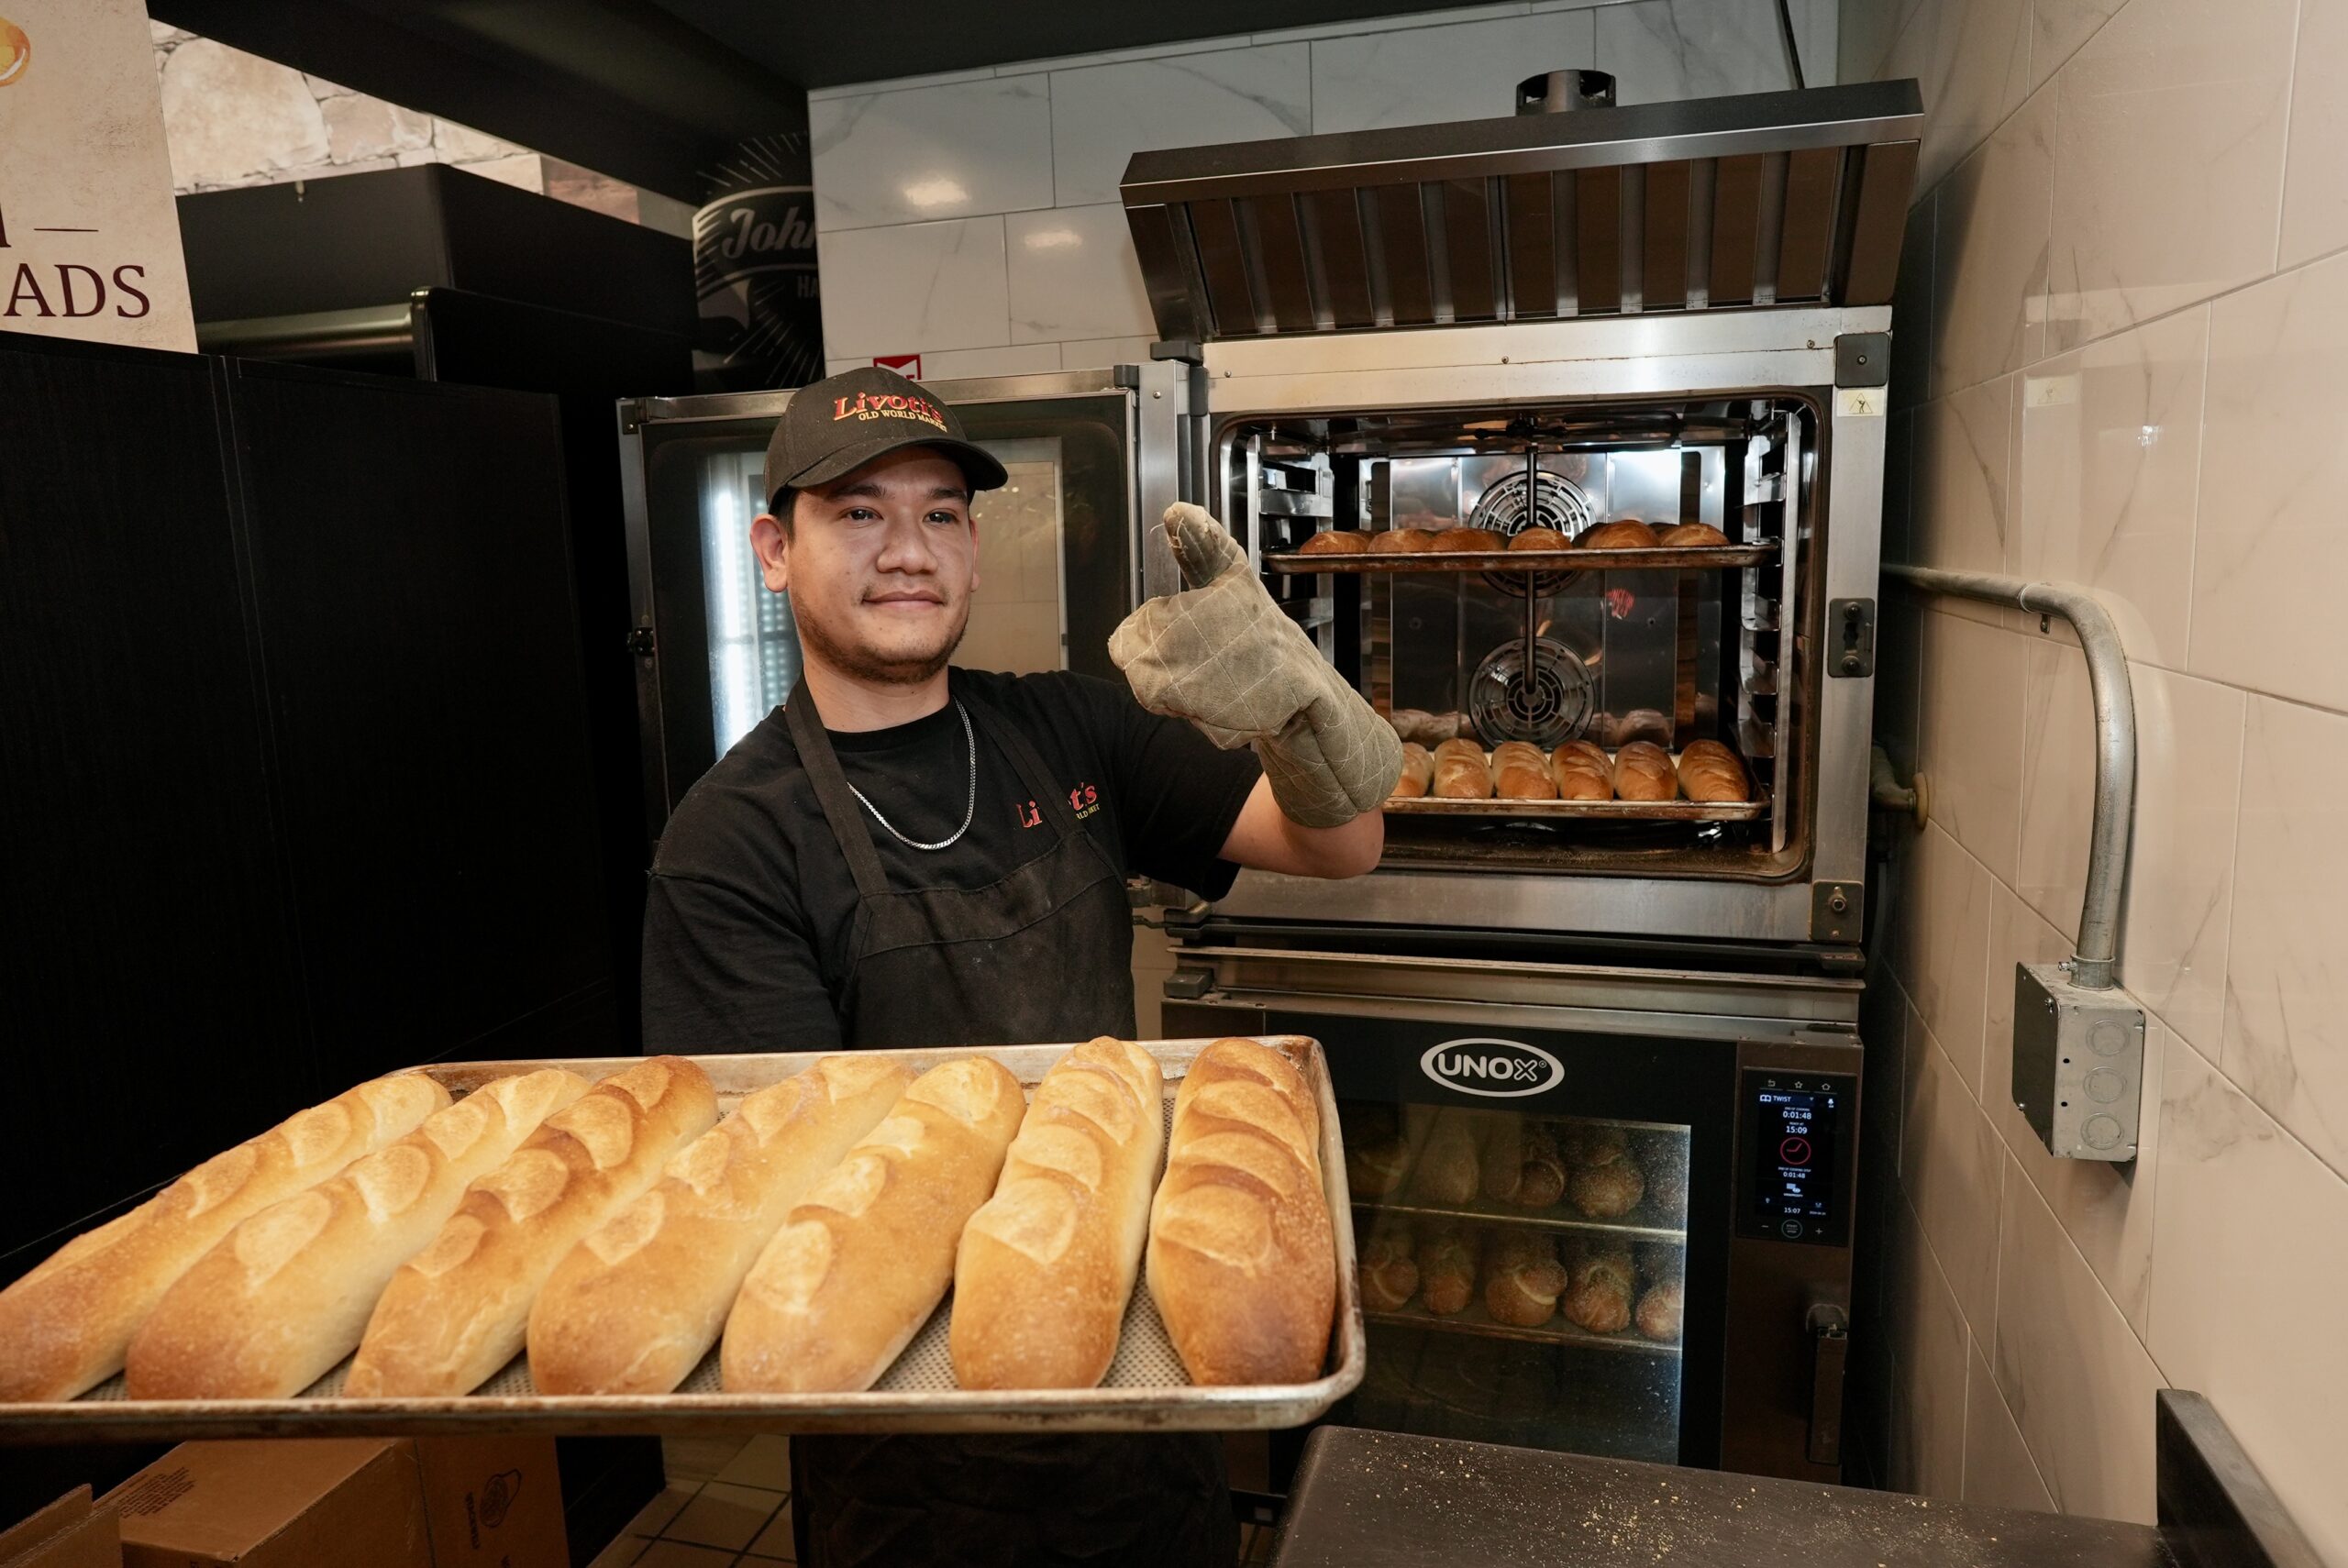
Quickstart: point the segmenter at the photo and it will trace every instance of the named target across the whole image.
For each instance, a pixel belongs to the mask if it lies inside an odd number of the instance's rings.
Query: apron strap
[[[831,831],[847,861],[859,895],[867,900],[884,897],[889,891],[886,875],[854,797],[849,789],[806,681],[803,678],[786,701],[786,720],[802,764],[808,775]]]

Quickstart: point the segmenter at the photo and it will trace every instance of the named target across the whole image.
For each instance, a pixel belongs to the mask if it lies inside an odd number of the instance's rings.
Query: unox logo
[[[1422,1056],[1422,1071],[1434,1082],[1468,1094],[1498,1098],[1535,1095],[1560,1083],[1564,1075],[1561,1062],[1545,1050],[1520,1042],[1496,1038],[1472,1037],[1444,1042],[1428,1049]]]

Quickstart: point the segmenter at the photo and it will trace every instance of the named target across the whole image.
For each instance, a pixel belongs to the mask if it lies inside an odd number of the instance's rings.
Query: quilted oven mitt
[[[1108,649],[1142,706],[1154,712],[1189,720],[1223,749],[1253,745],[1284,815],[1305,827],[1335,827],[1383,802],[1400,777],[1402,756],[1397,734],[1327,663],[1300,627],[1279,608],[1249,567],[1244,552],[1219,523],[1199,506],[1177,502],[1163,519],[1188,590],[1144,603],[1113,633]]]

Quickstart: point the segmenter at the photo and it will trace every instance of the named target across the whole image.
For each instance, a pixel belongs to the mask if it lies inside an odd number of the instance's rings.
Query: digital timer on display
[[[1852,1090],[1848,1079],[1767,1075],[1747,1077],[1750,1147],[1745,1228],[1751,1232],[1793,1241],[1823,1241],[1841,1232],[1843,1218],[1837,1211],[1837,1170],[1841,1127]]]

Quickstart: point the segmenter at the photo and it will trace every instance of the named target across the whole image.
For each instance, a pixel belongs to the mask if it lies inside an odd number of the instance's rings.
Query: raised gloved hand
[[[1202,507],[1177,502],[1163,519],[1188,590],[1145,602],[1113,633],[1108,650],[1145,709],[1190,721],[1220,747],[1253,745],[1284,815],[1306,827],[1335,827],[1379,804],[1390,794],[1401,770],[1401,745],[1394,731],[1334,670],[1298,625],[1274,602],[1229,534]]]

